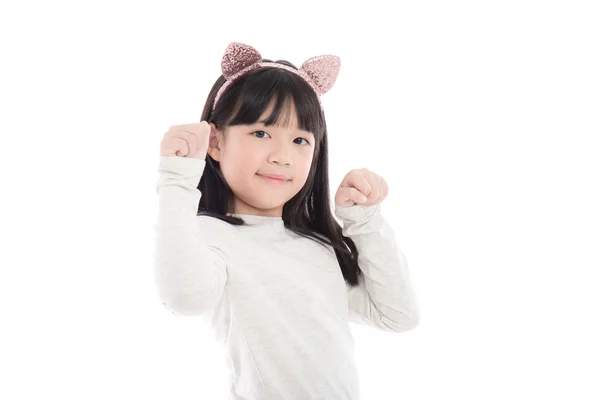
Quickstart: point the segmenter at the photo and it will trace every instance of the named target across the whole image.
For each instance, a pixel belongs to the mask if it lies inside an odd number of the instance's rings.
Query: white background
[[[171,125],[198,122],[207,94],[220,73],[220,61],[226,47],[232,40],[250,44],[271,60],[286,59],[298,66],[312,55],[337,54],[342,64],[335,86],[323,97],[330,137],[330,169],[332,194],[349,169],[366,167],[385,177],[391,189],[381,208],[405,253],[421,309],[421,325],[405,334],[391,334],[352,324],[364,399],[600,399],[599,291],[600,245],[600,26],[595,1],[513,1],[325,2],[94,2],[3,2],[0,7],[1,75],[0,210],[1,398],[6,399],[226,399],[227,383],[225,360],[199,318],[176,317],[161,306],[153,281],[153,225],[157,210],[156,182],[160,139]]]

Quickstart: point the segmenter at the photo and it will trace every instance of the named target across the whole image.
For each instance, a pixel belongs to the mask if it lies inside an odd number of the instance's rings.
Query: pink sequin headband
[[[249,45],[237,42],[233,42],[228,45],[221,62],[221,69],[226,81],[221,87],[218,92],[213,103],[212,110],[214,110],[219,99],[228,86],[235,80],[249,72],[258,68],[265,67],[273,67],[287,70],[298,75],[307,81],[316,93],[322,110],[321,95],[329,91],[335,82],[339,72],[340,66],[340,57],[333,55],[324,55],[312,57],[305,61],[298,70],[278,63],[266,62],[262,62],[262,57],[256,49]]]

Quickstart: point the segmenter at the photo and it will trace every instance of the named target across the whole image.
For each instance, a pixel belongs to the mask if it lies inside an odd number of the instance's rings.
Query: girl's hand
[[[209,143],[209,138],[211,131],[211,125],[204,120],[199,123],[194,123],[171,126],[164,136],[160,144],[160,152],[161,156],[179,156],[205,159]]]
[[[388,193],[388,186],[386,182],[382,177],[364,168],[352,170],[345,176],[336,193],[335,197],[335,201],[338,206],[345,207],[349,207],[355,205],[360,205],[369,206],[377,204],[384,200]],[[363,194],[367,198],[364,200],[360,199]]]

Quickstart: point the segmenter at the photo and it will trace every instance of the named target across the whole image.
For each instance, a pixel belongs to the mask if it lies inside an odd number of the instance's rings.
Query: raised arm
[[[401,332],[409,330],[417,326],[419,321],[419,313],[416,296],[410,282],[409,273],[405,257],[397,245],[395,236],[390,226],[381,214],[381,203],[370,206],[356,205],[349,207],[341,207],[336,205],[335,214],[343,223],[343,235],[352,238],[356,245],[359,252],[358,263],[364,278],[359,280],[360,285],[352,288],[348,286],[349,321],[355,323],[369,326],[386,331]]]
[[[155,237],[154,260],[154,275],[159,297],[165,307],[177,315],[191,316],[204,314],[221,298],[227,280],[226,257],[217,247],[208,245],[203,237],[206,233],[201,231],[197,215],[199,201],[202,194],[197,187],[205,165],[205,159],[161,155],[158,169],[159,177],[156,189],[158,196],[158,218],[154,225]]]

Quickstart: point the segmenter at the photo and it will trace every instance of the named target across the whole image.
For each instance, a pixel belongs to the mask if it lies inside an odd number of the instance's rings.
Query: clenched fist
[[[171,126],[164,136],[160,144],[160,152],[161,156],[179,156],[206,159],[209,142],[211,127],[207,121],[202,121],[199,123],[195,123]]]
[[[346,174],[335,195],[335,201],[338,206],[345,207],[356,205],[370,206],[375,205],[383,201],[388,196],[388,186],[386,181],[380,176],[366,168],[355,169]]]

